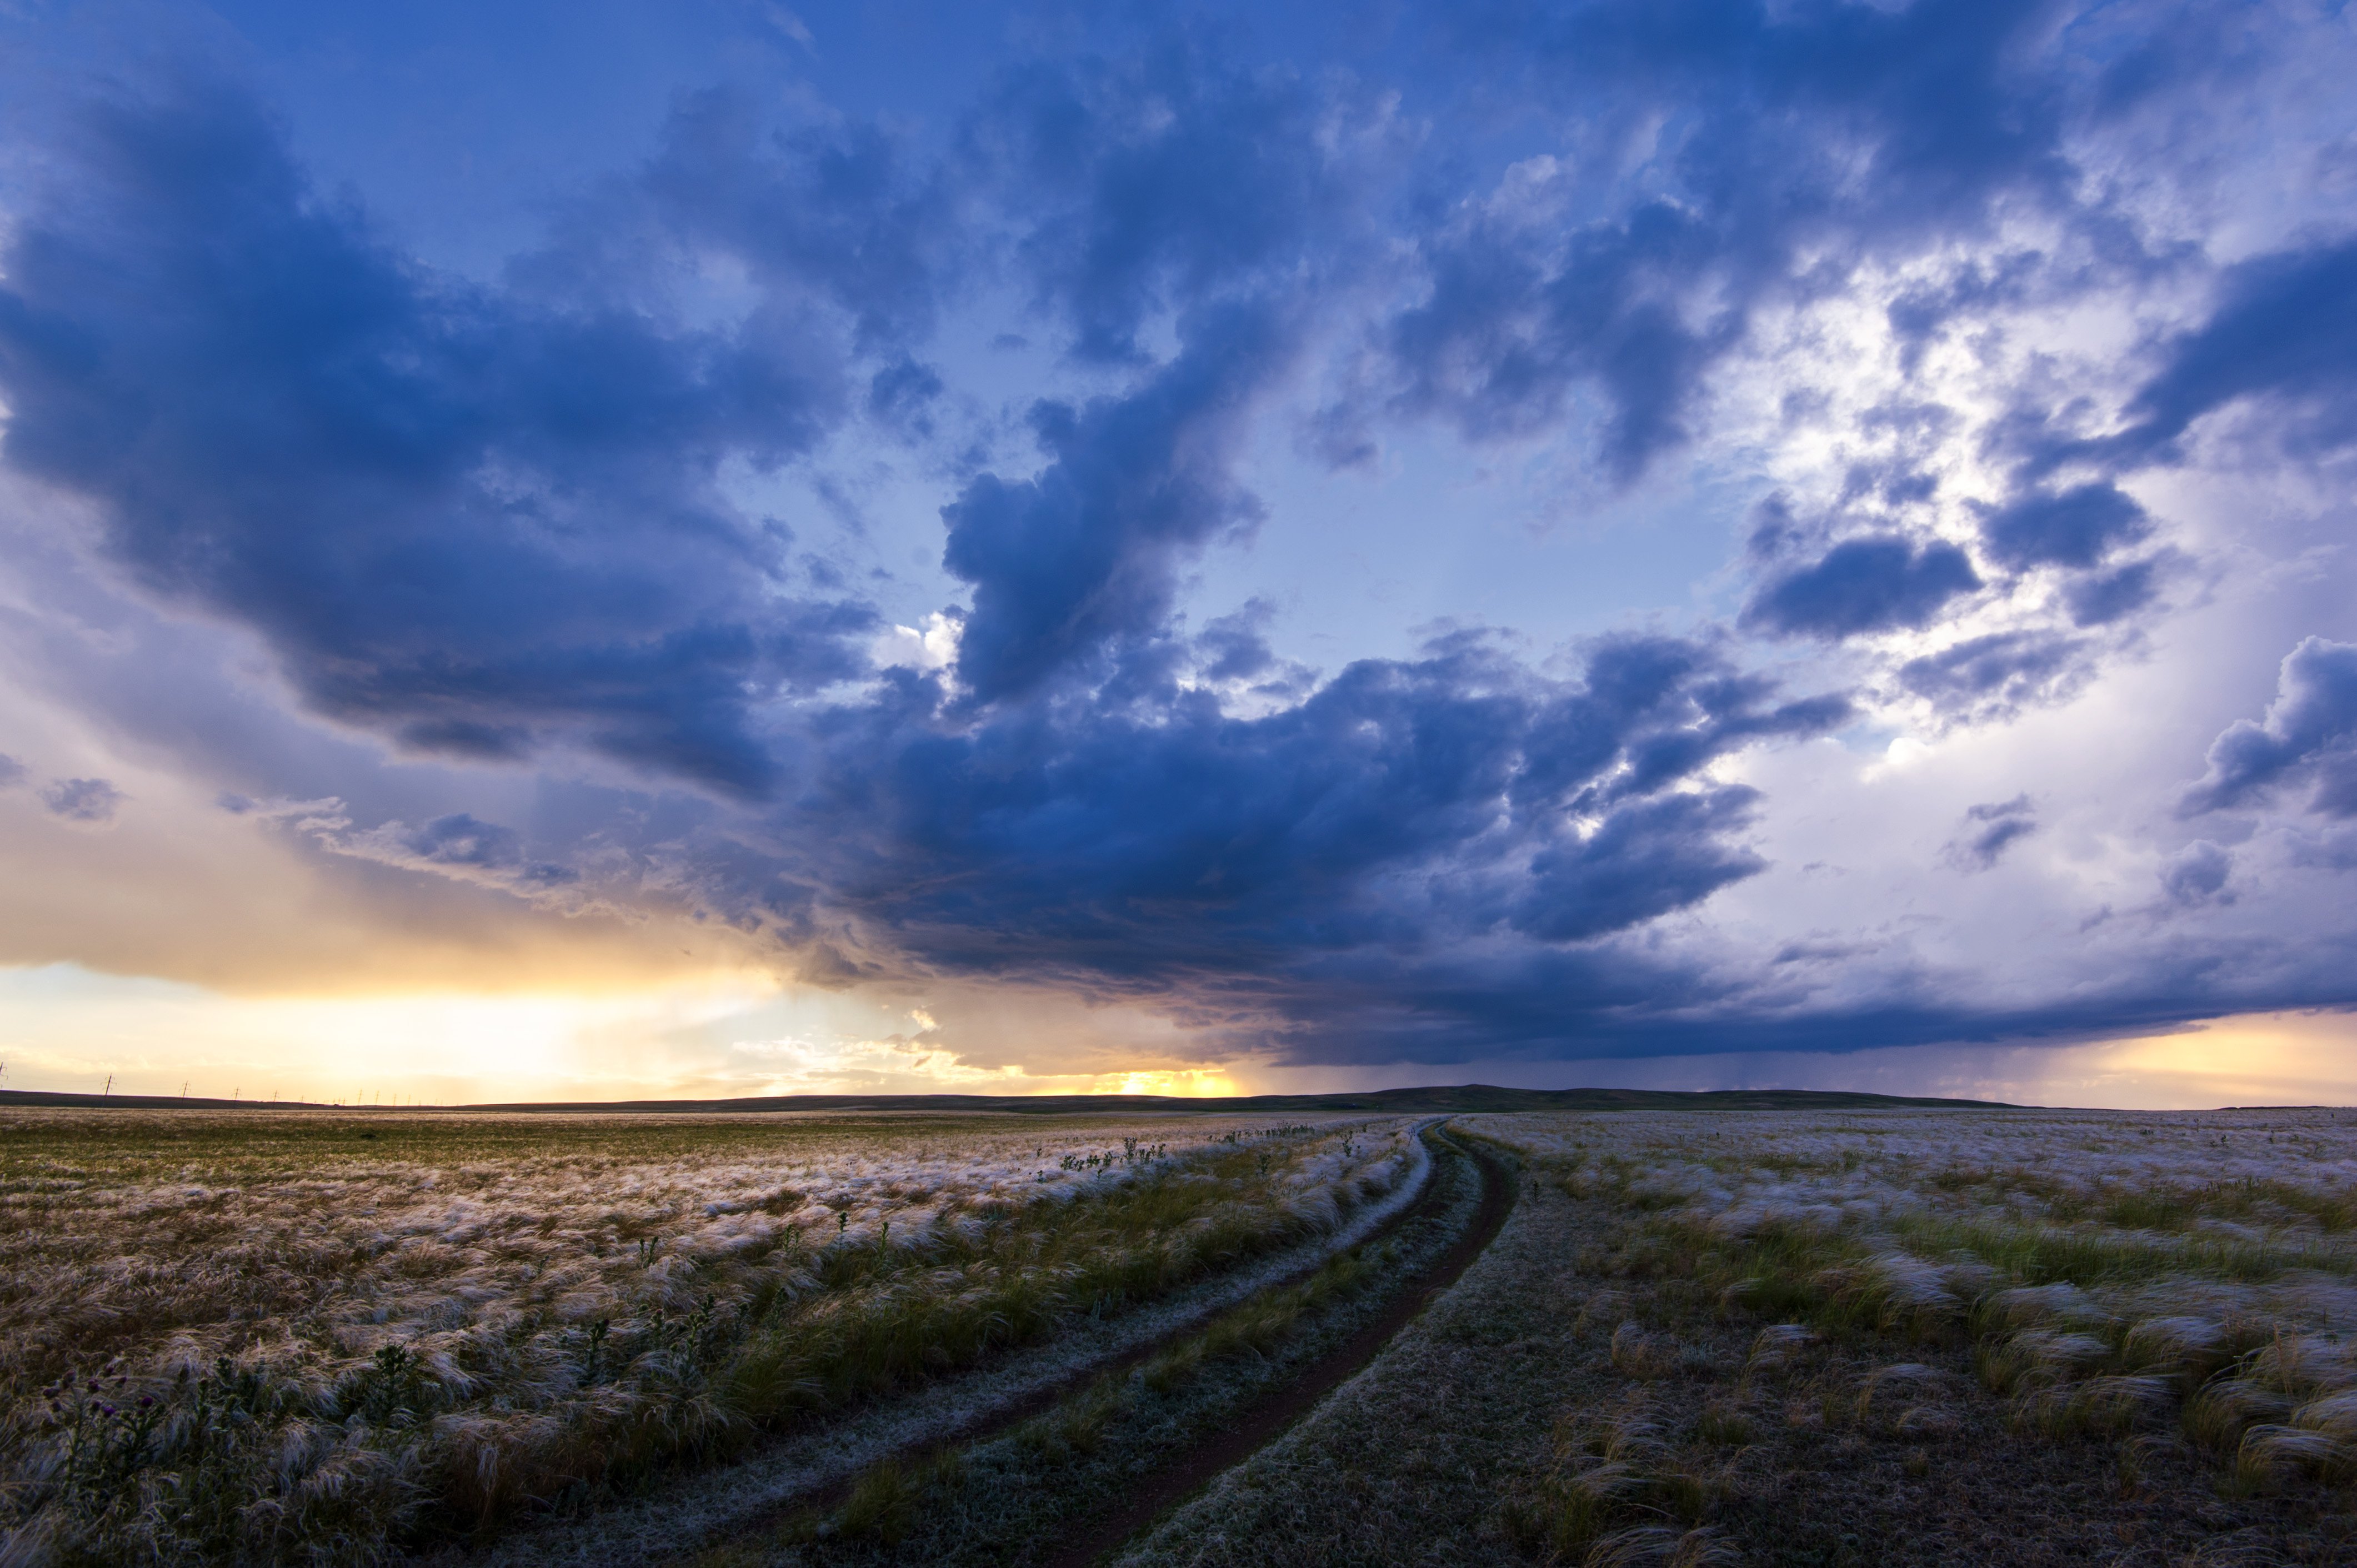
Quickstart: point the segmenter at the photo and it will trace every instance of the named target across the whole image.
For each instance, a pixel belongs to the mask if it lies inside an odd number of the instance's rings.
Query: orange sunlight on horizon
[[[2233,1104],[2357,1103],[2357,1023],[2340,1014],[2255,1014],[2149,1036],[2064,1045],[2018,1043],[1627,1058],[1398,1063],[1356,1069],[1289,1067],[1254,1057],[1191,1060],[1177,1030],[1140,1015],[1016,996],[989,1008],[915,1007],[785,984],[768,975],[735,970],[602,994],[418,993],[375,997],[247,997],[54,965],[0,972],[0,1089],[166,1095],[375,1104],[729,1098],[815,1093],[1120,1094],[1198,1098],[1480,1082],[1523,1087],[1793,1088],[2128,1109],[2203,1109]]]

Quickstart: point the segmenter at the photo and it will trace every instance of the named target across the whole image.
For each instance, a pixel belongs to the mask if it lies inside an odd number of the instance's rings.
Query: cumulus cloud
[[[1139,334],[1155,317],[1186,314],[1233,292],[1257,293],[1304,263],[1331,266],[1351,199],[1351,159],[1338,156],[1337,105],[1321,102],[1289,70],[1245,71],[1200,47],[1175,40],[1121,65],[1096,59],[1064,68],[1042,62],[1009,72],[987,97],[967,128],[980,173],[1015,191],[1025,222],[1017,252],[1041,306],[1068,323],[1074,352],[1084,360],[1124,363],[1146,359]]]
[[[2233,901],[2233,895],[2225,889],[2234,862],[2231,852],[2215,843],[2199,839],[2163,862],[2159,875],[2163,889],[2169,898],[2183,907]]]
[[[2089,648],[2084,639],[2050,632],[2010,631],[1967,639],[1934,652],[1917,656],[1899,666],[1898,682],[1907,691],[1949,711],[1985,718],[2064,695],[2086,676]]]
[[[1222,683],[1271,674],[1261,607],[1213,622],[1190,647],[1176,623],[1177,575],[1194,553],[1262,515],[1233,471],[1254,401],[1297,352],[1283,292],[1244,295],[1182,317],[1177,351],[1120,393],[1030,411],[1049,464],[1027,479],[979,474],[944,510],[946,567],[972,587],[945,670],[920,657],[883,671],[845,650],[878,621],[862,604],[810,605],[780,592],[753,535],[702,480],[721,452],[784,455],[834,412],[823,396],[744,401],[800,362],[804,344],[623,314],[586,321],[423,276],[374,244],[361,218],[318,202],[240,105],[205,99],[101,122],[98,193],[168,311],[143,317],[63,263],[100,242],[81,208],[55,207],[25,231],[12,278],[10,457],[103,501],[112,549],[158,592],[246,617],[274,640],[314,704],[413,744],[500,758],[565,741],[686,780],[759,796],[789,767],[803,783],[792,801],[669,841],[657,880],[674,895],[796,945],[808,972],[845,981],[920,966],[1191,999],[1211,1017],[1281,1017],[1376,949],[1446,955],[1497,929],[1541,947],[1598,940],[1697,902],[1760,865],[1740,843],[1755,796],[1704,776],[1722,757],[1846,722],[1842,697],[1788,699],[1706,640],[1606,638],[1569,678],[1542,675],[1472,635],[1445,638],[1414,659],[1361,660],[1275,710],[1245,717],[1179,678],[1191,668]],[[559,904],[587,897],[586,840],[535,854],[515,831],[465,811],[362,827],[331,800],[260,806],[338,854]],[[220,391],[199,409],[124,414],[103,393],[157,408],[190,344],[222,348]],[[216,245],[199,253],[186,202],[152,176],[171,138],[214,185]],[[265,236],[304,281],[266,303],[228,288],[263,261]],[[205,423],[239,440],[285,444],[260,494]],[[67,357],[27,324],[40,318],[120,344],[98,362]],[[602,474],[660,509],[629,525],[582,481]],[[525,359],[488,389],[458,370],[496,343]],[[1079,320],[1110,333],[1114,300],[1144,300],[1143,284],[1082,298]],[[274,309],[315,325],[300,351],[256,331]],[[863,671],[866,695],[817,700],[823,682]],[[804,693],[756,736],[755,703]]]
[[[2276,695],[2262,721],[2240,720],[2218,736],[2210,748],[2208,775],[2184,796],[2180,810],[2190,816],[2260,801],[2288,783],[2313,782],[2309,809],[2340,819],[2357,815],[2357,646],[2310,636],[2281,661]]]
[[[1953,600],[1983,585],[1967,555],[1954,545],[1937,541],[1919,545],[1902,537],[1886,536],[1845,540],[1811,565],[1787,573],[1765,585],[1745,608],[1745,623],[1779,634],[1832,639],[1903,628],[1920,628],[1932,623]]]
[[[315,709],[431,752],[513,757],[562,736],[630,764],[753,794],[770,787],[777,766],[750,731],[748,707],[763,696],[859,674],[875,619],[866,607],[783,593],[774,548],[714,487],[724,458],[773,465],[806,449],[840,410],[841,366],[825,340],[787,311],[760,310],[726,328],[695,328],[619,305],[553,306],[435,275],[400,256],[358,213],[313,191],[259,110],[232,91],[190,86],[167,102],[92,105],[79,129],[72,171],[15,225],[0,295],[0,374],[11,408],[5,449],[11,466],[98,502],[112,554],[156,594],[254,626]]]
[[[2127,408],[2135,422],[2118,435],[2058,451],[2057,457],[2093,454],[2133,463],[2163,459],[2197,419],[2243,399],[2268,399],[2286,421],[2282,433],[2297,446],[2341,448],[2357,440],[2357,416],[2351,413],[2350,392],[2357,387],[2357,242],[2344,240],[2263,254],[2233,268],[2222,281],[2221,304],[2204,323],[2171,342],[2160,370],[2136,392]]]
[[[1240,611],[1213,619],[1195,639],[1202,677],[1212,682],[1243,681],[1264,675],[1277,663],[1265,633],[1275,613],[1266,601],[1255,599]]]
[[[1545,679],[1470,639],[1456,637],[1411,660],[1356,661],[1300,703],[1258,717],[1232,716],[1205,696],[1176,696],[1149,713],[1082,707],[1008,713],[956,734],[936,728],[925,705],[877,709],[839,738],[835,800],[778,849],[803,865],[833,910],[868,936],[947,971],[1052,975],[1112,995],[1186,990],[1222,1017],[1299,1005],[1340,985],[1363,1003],[1503,923],[1540,944],[1597,939],[1698,901],[1758,867],[1739,843],[1752,794],[1700,777],[1716,759],[1769,738],[1820,734],[1848,717],[1841,701],[1779,701],[1773,684],[1738,675],[1710,648],[1669,638],[1608,639],[1589,653],[1583,680]],[[1376,951],[1390,953],[1388,983],[1339,978]]]
[[[945,566],[974,587],[973,609],[961,638],[957,671],[961,682],[982,701],[1020,696],[1064,668],[1087,662],[1125,636],[1157,629],[1171,609],[1178,570],[1190,553],[1219,534],[1247,529],[1262,515],[1258,501],[1235,483],[1230,468],[1256,390],[1281,362],[1287,348],[1278,318],[1265,306],[1243,306],[1188,323],[1186,349],[1136,393],[1077,409],[1045,402],[1032,409],[1031,423],[1056,459],[1036,478],[1016,482],[982,475],[946,510]]]
[[[2151,604],[2157,596],[2160,564],[2152,560],[2132,562],[2104,573],[2083,577],[2066,589],[2066,600],[2073,624],[2081,628],[2103,627],[2119,621]]]
[[[1474,435],[1520,433],[1561,419],[1576,390],[1594,388],[1607,410],[1599,437],[1607,467],[1625,480],[1691,437],[1706,381],[1769,305],[1820,289],[1871,254],[1905,254],[1986,231],[1995,208],[2008,201],[2067,215],[2072,62],[2053,49],[2044,8],[2028,2],[1822,7],[1613,1],[1590,5],[1509,4],[1465,7],[1448,26],[1493,72],[1524,74],[1529,90],[1593,137],[1588,162],[1619,174],[1643,154],[1646,180],[1566,186],[1529,218],[1530,195],[1501,188],[1498,206],[1445,227],[1426,242],[1426,295],[1393,321],[1385,338],[1409,408],[1448,413]],[[1908,305],[1919,340],[1969,296],[1940,301],[1919,290]]]
[[[57,781],[40,791],[42,802],[51,814],[70,822],[96,825],[112,822],[125,796],[113,783],[103,778],[72,778]]]
[[[2141,505],[2106,481],[2082,485],[2058,493],[2029,495],[1986,514],[1980,525],[1984,545],[1994,561],[2016,569],[2042,564],[2086,568],[2094,565],[2115,546],[2142,539],[2152,527]]]
[[[1944,853],[1951,865],[1966,871],[1985,871],[1994,866],[2010,845],[2037,831],[2035,810],[2027,793],[2004,801],[1975,805],[1967,810],[1965,836],[1949,843]]]

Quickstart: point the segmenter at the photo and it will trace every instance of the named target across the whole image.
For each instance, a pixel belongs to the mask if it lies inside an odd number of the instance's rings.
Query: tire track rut
[[[1138,1480],[1127,1503],[1116,1512],[1090,1520],[1063,1537],[1045,1556],[1045,1568],[1091,1568],[1217,1478],[1283,1434],[1328,1394],[1361,1370],[1437,1297],[1447,1291],[1497,1235],[1513,1205],[1516,1183],[1501,1159],[1477,1140],[1460,1140],[1444,1131],[1437,1134],[1475,1164],[1484,1184],[1480,1207],[1466,1232],[1373,1320],[1290,1381],[1271,1390],[1236,1423],[1190,1448],[1175,1455]]]
[[[915,1466],[943,1454],[985,1442],[1045,1412],[1103,1378],[1131,1370],[1203,1329],[1203,1322],[1190,1321],[1100,1361],[1094,1361],[948,1431],[935,1434],[877,1460]],[[1401,1288],[1400,1299],[1368,1328],[1408,1320],[1428,1296],[1452,1281],[1479,1249],[1477,1245],[1450,1269],[1448,1265],[1476,1234],[1487,1244],[1483,1226],[1496,1193],[1486,1165],[1481,1165],[1485,1184],[1481,1206],[1468,1230],[1443,1258]],[[727,1532],[730,1540],[759,1535],[795,1516],[831,1509],[847,1500],[866,1469],[765,1505]],[[1351,1246],[1358,1249],[1376,1244],[1447,1199],[1437,1162],[1421,1194]],[[1308,1260],[1220,1311],[1232,1311],[1299,1283],[1316,1273],[1328,1260],[1323,1257]],[[1361,1344],[1363,1332],[1310,1367],[1303,1376],[1317,1377],[1335,1357]],[[718,1541],[668,1560],[681,1564],[696,1560]],[[1415,1128],[1428,1144],[1442,1122],[1437,1118]],[[1443,1133],[1448,1146],[1462,1155],[1467,1146]],[[1447,1279],[1437,1287],[1430,1282],[1445,1271]],[[1191,1449],[1175,1456],[1180,1463],[1192,1456]],[[1266,1403],[1283,1391],[1272,1390]],[[1396,1325],[1381,1334],[1386,1340]]]

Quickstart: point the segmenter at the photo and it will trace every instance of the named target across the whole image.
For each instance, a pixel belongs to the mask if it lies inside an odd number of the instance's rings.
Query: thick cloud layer
[[[2332,197],[2357,126],[2301,73],[2330,52],[2323,25],[2277,17],[2227,37],[2200,7],[1595,2],[1404,10],[1337,59],[1302,58],[1247,27],[1017,27],[1002,59],[942,64],[959,91],[916,114],[876,109],[825,63],[679,92],[638,160],[587,185],[536,191],[544,237],[496,266],[427,260],[367,199],[313,175],[253,89],[202,73],[84,93],[42,134],[0,258],[0,456],[58,560],[85,548],[110,591],[242,639],[299,712],[395,759],[302,767],[167,713],[167,672],[75,676],[93,720],[170,752],[304,852],[597,919],[665,912],[760,935],[804,979],[840,986],[1000,983],[1159,1010],[1219,1050],[1332,1062],[1900,1042],[2141,1026],[2234,1007],[2352,1004],[2347,921],[2266,911],[2339,906],[2339,823],[2357,811],[2356,628],[2283,585],[2346,569],[2319,547],[2352,443],[2357,254]],[[1307,625],[1300,585],[1246,584],[1257,539],[1316,531],[1309,567],[1489,559],[1511,490],[1552,535],[1595,513],[1591,572],[1675,580],[1668,592],[1525,626],[1400,617],[1384,596]],[[55,817],[96,828],[141,803],[62,748],[16,766]],[[2128,713],[2141,777],[2032,758],[2006,737],[2069,714],[2090,735]],[[2296,162],[2309,183],[2264,208],[2238,175]],[[19,612],[26,649],[80,637],[64,609]],[[2264,715],[2223,672],[2283,660]],[[2158,660],[2175,690],[2122,698]]]
[[[435,276],[405,262],[355,213],[310,191],[264,118],[235,93],[198,90],[160,104],[94,106],[80,128],[78,177],[16,234],[0,303],[0,367],[11,408],[5,447],[12,467],[102,503],[108,549],[155,592],[251,625],[271,640],[288,676],[320,712],[428,750],[515,757],[558,735],[651,770],[753,794],[769,787],[776,764],[750,730],[752,703],[860,673],[854,639],[875,629],[865,606],[797,596],[780,570],[784,538],[729,509],[713,484],[724,457],[772,466],[806,448],[837,414],[843,371],[821,325],[797,311],[760,308],[726,329],[694,328],[615,306],[560,308]]]
[[[1210,695],[1164,691],[1146,711],[1025,711],[967,730],[942,730],[923,700],[899,712],[871,710],[833,740],[837,765],[826,800],[807,802],[788,827],[815,820],[832,850],[818,865],[831,899],[927,962],[979,973],[1044,968],[1084,987],[1261,989],[1343,954],[1446,950],[1502,929],[1553,942],[1598,936],[1693,904],[1757,865],[1729,836],[1744,824],[1752,792],[1696,779],[1716,757],[1762,737],[1822,733],[1848,716],[1838,700],[1776,703],[1767,684],[1737,677],[1712,650],[1676,639],[1636,639],[1600,645],[1577,684],[1543,680],[1468,639],[1441,643],[1416,660],[1356,662],[1300,703],[1256,720],[1229,716]]]

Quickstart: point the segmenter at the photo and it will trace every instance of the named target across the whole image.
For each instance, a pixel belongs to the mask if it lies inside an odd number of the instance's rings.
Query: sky
[[[2062,1103],[2180,1106],[2357,1099],[2357,24],[2341,5],[1996,0],[1488,0],[1318,7],[589,0],[357,7],[8,0],[0,40],[0,1087],[393,1102],[876,1090],[1254,1092],[1450,1082],[1858,1088]]]

